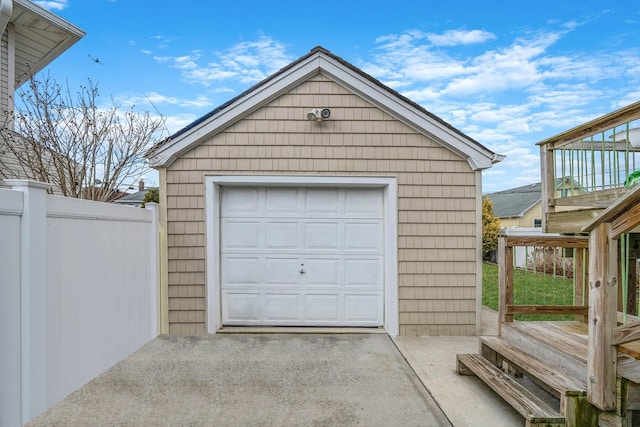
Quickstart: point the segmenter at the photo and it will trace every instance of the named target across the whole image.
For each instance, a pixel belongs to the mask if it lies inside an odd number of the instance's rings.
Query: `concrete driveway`
[[[32,421],[27,426],[356,426],[452,426],[421,383],[389,337],[383,334],[218,334],[213,336],[191,337],[160,336]]]

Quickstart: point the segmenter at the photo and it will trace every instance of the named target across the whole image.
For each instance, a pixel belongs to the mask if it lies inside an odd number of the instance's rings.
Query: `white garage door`
[[[221,224],[221,289],[222,321],[224,325],[383,326],[384,305],[384,251],[383,194],[381,189],[242,187],[224,187],[222,191]]]

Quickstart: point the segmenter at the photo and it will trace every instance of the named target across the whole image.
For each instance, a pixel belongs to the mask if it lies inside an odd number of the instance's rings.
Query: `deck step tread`
[[[566,375],[532,356],[517,349],[497,337],[480,337],[481,346],[487,346],[500,355],[510,363],[531,377],[555,391],[557,396],[564,395],[585,395],[587,390],[586,379],[582,380],[577,378]]]
[[[560,330],[556,327],[548,327],[553,325],[545,324],[548,322],[512,322],[503,324],[503,328],[510,328],[522,334],[530,337],[534,340],[543,341],[545,345],[556,349],[578,361],[586,365],[587,361],[587,341],[581,337],[577,337],[569,332]]]
[[[558,333],[571,339],[572,339],[581,345],[588,345],[588,327],[587,323],[576,321],[551,321],[547,323]]]
[[[557,426],[564,425],[565,421],[564,417],[557,411],[530,391],[520,384],[513,378],[501,370],[479,354],[457,354],[458,373],[462,373],[466,371],[471,372],[486,384],[518,412],[527,420],[527,425],[553,425]]]

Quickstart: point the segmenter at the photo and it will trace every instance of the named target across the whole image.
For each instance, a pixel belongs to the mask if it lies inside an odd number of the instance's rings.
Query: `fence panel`
[[[153,320],[156,308],[151,297],[150,285],[154,267],[149,263],[155,251],[150,237],[153,226],[153,212],[143,209],[60,197],[50,196],[47,205],[46,267],[47,275],[46,333],[47,363],[47,406],[52,405],[71,392],[146,343],[157,334]]]
[[[0,190],[0,231],[2,238],[0,248],[0,335],[4,347],[0,353],[0,426],[24,424],[158,335],[158,210],[155,204],[146,209],[46,195],[47,186],[41,183],[16,180],[10,182],[14,191]],[[5,405],[12,411],[10,420],[5,423]]]

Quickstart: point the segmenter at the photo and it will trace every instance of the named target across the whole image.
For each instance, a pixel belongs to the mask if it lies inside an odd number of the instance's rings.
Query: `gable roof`
[[[498,192],[484,195],[489,198],[493,205],[493,214],[498,218],[505,218],[522,217],[528,211],[541,201],[541,194],[542,187],[541,182]]]
[[[205,138],[212,136],[293,88],[313,75],[323,72],[336,82],[420,133],[436,141],[467,160],[473,170],[487,169],[505,157],[495,153],[420,106],[324,48],[317,46],[307,54],[192,123],[154,146],[147,154],[153,167],[169,166],[184,153],[200,143]]]
[[[14,26],[15,42],[15,86],[18,87],[44,68],[84,36],[85,32],[62,18],[27,0],[1,0],[3,12],[12,11],[8,22]]]

